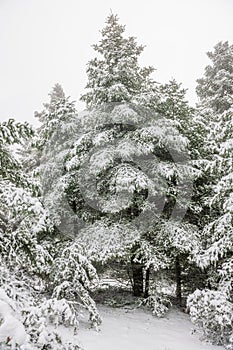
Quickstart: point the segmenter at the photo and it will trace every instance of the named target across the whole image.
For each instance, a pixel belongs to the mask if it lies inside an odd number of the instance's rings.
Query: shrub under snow
[[[0,288],[0,350],[8,349],[15,350],[36,350],[40,349],[47,350],[51,349],[56,350],[80,350],[78,339],[74,331],[78,328],[77,311],[67,300],[49,299],[41,299],[40,293],[35,292],[35,287],[31,281],[31,287],[24,278],[22,282],[11,272],[12,282],[4,281],[0,281],[3,288]],[[3,273],[7,272],[6,266]]]
[[[221,345],[221,344],[226,345],[228,349],[233,350],[233,304],[227,300],[226,295],[218,291],[204,290],[197,290],[188,297],[187,304],[190,310],[190,314],[192,322],[197,325],[202,327],[205,335],[209,339],[214,343]]]
[[[160,294],[156,292],[154,292],[146,298],[141,300],[140,305],[140,306],[143,305],[147,307],[147,308],[151,310],[153,315],[159,317],[163,317],[168,311],[171,304],[170,300],[164,295]]]

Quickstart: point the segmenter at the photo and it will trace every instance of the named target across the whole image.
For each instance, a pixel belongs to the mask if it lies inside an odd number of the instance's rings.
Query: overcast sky
[[[100,39],[99,31],[103,28],[106,18],[111,10],[119,15],[121,24],[126,24],[126,34],[136,36],[139,44],[147,45],[139,61],[143,65],[153,65],[156,69],[153,77],[160,82],[166,82],[172,77],[183,84],[188,90],[187,98],[194,105],[196,79],[202,76],[205,67],[209,62],[205,53],[211,50],[219,40],[233,42],[233,0],[146,0],[142,1],[130,0],[31,0],[0,0],[0,120],[4,120],[10,117],[20,121],[27,120],[35,125],[34,111],[42,109],[42,104],[48,100],[48,93],[56,82],[61,83],[67,95],[71,96],[73,100],[78,100],[86,84],[86,64],[95,54],[91,46]],[[82,104],[78,103],[78,110],[85,108]]]

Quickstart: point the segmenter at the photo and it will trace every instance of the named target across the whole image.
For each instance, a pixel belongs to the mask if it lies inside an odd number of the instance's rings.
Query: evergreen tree
[[[44,205],[49,211],[49,217],[58,232],[60,231],[64,234],[68,236],[74,235],[73,228],[73,224],[72,211],[66,203],[64,196],[64,164],[66,156],[69,151],[72,144],[79,133],[80,121],[76,113],[74,102],[70,101],[70,97],[65,97],[64,91],[60,85],[56,84],[49,95],[50,99],[49,103],[44,103],[45,109],[41,112],[35,114],[41,124],[39,127],[35,136],[28,147],[30,155],[26,158],[27,168],[32,168],[33,172],[38,177],[41,194],[41,199]]]
[[[156,112],[160,114],[164,117],[173,120],[181,135],[186,136],[190,142],[188,146],[191,152],[194,151],[193,148],[192,136],[193,134],[193,120],[195,109],[189,106],[188,102],[186,99],[186,89],[182,88],[181,84],[177,83],[175,79],[171,79],[168,83],[159,85],[158,90],[159,98],[156,105]]]
[[[210,240],[209,244],[213,247],[219,246],[219,251],[214,253],[212,250],[213,255],[217,260],[232,251],[231,245],[227,243],[222,245],[221,240],[230,242],[232,231],[231,203],[232,191],[231,187],[232,167],[232,124],[233,88],[232,89],[233,75],[233,47],[226,42],[220,42],[215,47],[213,52],[208,54],[212,61],[212,65],[206,68],[204,78],[198,80],[198,84],[197,90],[200,100],[200,107],[206,114],[207,121],[205,130],[206,136],[203,147],[204,149],[203,154],[206,154],[205,169],[210,177],[211,183],[207,184],[208,188],[208,195],[207,200],[211,209],[209,217],[209,222],[206,226],[204,231]]]
[[[82,302],[88,307],[90,299],[93,306],[89,308],[93,324],[97,320],[92,312],[95,306],[87,291],[89,281],[94,277],[95,272],[82,255],[75,252],[72,257],[63,258],[62,254],[64,250],[53,247],[59,245],[52,237],[52,232],[48,223],[46,211],[38,198],[38,186],[32,177],[26,173],[19,155],[15,156],[11,147],[20,144],[24,145],[25,139],[32,135],[32,129],[26,124],[16,123],[12,120],[0,124],[0,158],[1,162],[0,185],[1,204],[0,209],[0,282],[0,329],[1,337],[0,341],[2,349],[10,348],[15,349],[22,345],[28,349],[34,349],[51,348],[51,342],[56,349],[79,349],[78,341],[74,337],[74,342],[67,342],[56,327],[60,324],[72,326],[73,329],[77,328],[77,315],[78,311],[74,303],[70,303],[62,288],[67,279],[63,274],[63,280],[59,275],[59,267],[68,269],[65,264],[69,267],[72,263],[76,271],[76,279],[74,278],[72,288],[81,289]],[[51,278],[56,277],[56,284]],[[69,247],[66,241],[67,250]],[[58,259],[57,254],[60,260],[58,265]],[[53,274],[56,269],[56,276]],[[58,294],[63,292],[63,296]]]
[[[203,140],[203,128],[198,119],[198,113],[195,108],[190,107],[186,99],[186,90],[173,79],[169,83],[160,85],[159,88],[159,100],[155,109],[162,115],[173,120],[181,135],[186,136],[189,142],[187,146],[191,160],[193,175],[193,184],[192,182],[193,192],[192,199],[188,208],[183,222],[180,226],[175,228],[182,232],[186,232],[187,241],[184,243],[184,247],[193,240],[193,243],[196,248],[194,253],[198,255],[198,246],[197,241],[201,234],[203,227],[202,221],[206,219],[204,214],[207,209],[202,197],[203,185],[207,179],[207,174],[203,174],[203,162],[199,161],[203,158],[203,152],[202,148]],[[171,250],[173,256],[175,269],[175,277],[177,285],[177,293],[181,295],[181,288],[186,295],[195,289],[193,285],[201,287],[205,284],[205,274],[196,264],[193,260],[194,255],[190,243],[189,250],[181,248],[179,255],[179,250],[175,249]],[[171,228],[171,232],[174,230]]]
[[[168,150],[171,149],[182,157],[182,153],[186,148],[186,139],[181,136],[171,120],[160,118],[156,119],[153,113],[146,116],[148,109],[125,104],[114,106],[108,106],[108,112],[96,110],[86,115],[83,126],[83,134],[76,142],[67,159],[66,166],[69,186],[67,190],[70,203],[75,210],[80,220],[87,224],[78,234],[80,241],[84,241],[86,246],[93,261],[105,262],[114,258],[128,259],[132,264],[132,258],[136,265],[133,271],[135,294],[142,294],[141,284],[139,285],[136,267],[146,267],[149,260],[145,259],[147,252],[142,249],[141,245],[148,235],[149,226],[156,246],[155,224],[162,223],[171,213],[176,203],[181,211],[185,204],[180,197],[175,204],[174,197],[177,197],[176,186],[176,179],[183,181],[189,172],[188,166],[181,164],[176,164]],[[160,248],[157,241],[157,248],[152,248],[158,255],[153,258],[155,270],[166,262],[166,250],[164,242],[160,238]],[[137,121],[137,125],[129,124],[129,120]],[[158,219],[161,214],[164,220]],[[148,247],[145,242],[143,248]]]
[[[139,143],[145,144],[145,150],[141,152],[141,157],[145,157],[149,150],[161,161],[159,176],[165,176],[166,180],[160,184],[162,193],[167,184],[169,189],[166,195],[165,211],[168,218],[175,203],[175,189],[177,182],[172,158],[166,148],[171,141],[169,148],[172,147],[172,137],[176,138],[181,150],[185,142],[185,138],[189,131],[187,124],[192,112],[184,98],[185,93],[175,81],[160,88],[150,77],[153,70],[152,66],[146,69],[139,67],[138,59],[143,49],[142,45],[138,47],[134,38],[124,39],[123,34],[126,27],[119,25],[117,16],[111,15],[107,18],[107,26],[101,31],[102,39],[98,45],[94,45],[94,49],[101,55],[101,60],[96,58],[89,62],[87,72],[88,76],[87,93],[80,98],[86,102],[88,107],[95,110],[89,118],[89,129],[84,130],[85,134],[78,143],[77,152],[83,152],[96,146],[94,142],[98,134],[107,134],[101,144],[110,140],[116,140],[120,137],[127,140],[131,138],[135,141],[130,125],[124,125],[127,121],[127,115],[132,115],[131,120],[137,121],[138,132],[136,132]],[[149,268],[148,261],[144,257],[154,255],[142,249],[142,247],[157,252],[158,256],[165,255],[161,247],[160,252],[146,241],[142,245],[142,233],[137,240],[131,240],[132,246],[130,255],[131,259],[134,294],[138,296],[143,294],[143,268]],[[169,141],[166,145],[154,145],[156,135],[150,136],[149,129],[139,132],[138,122],[147,125],[147,120],[148,111],[144,110],[139,111],[140,108],[150,108],[152,115],[154,112],[154,120],[150,120],[151,126],[158,129],[158,133],[167,128],[167,134]],[[140,202],[147,197],[148,189],[146,185],[143,189],[135,188],[138,193],[134,200],[134,204],[130,206],[123,216],[129,221],[141,214]],[[96,219],[100,220],[104,215],[92,210],[85,205],[79,190],[74,197],[75,207],[79,208],[79,213],[83,212],[88,216],[96,215]],[[139,176],[128,164],[124,171],[120,168],[122,155],[119,155],[119,175],[122,179]],[[103,168],[101,172],[103,186],[109,187],[108,182],[113,174],[112,170],[106,173]],[[114,112],[114,106],[107,107],[104,111],[104,104],[120,103],[119,112]],[[117,114],[121,115],[121,124],[115,119],[106,114],[109,107],[109,115]],[[128,154],[135,154],[135,148],[140,146],[130,144]],[[101,117],[101,124],[106,120],[106,126],[99,126],[99,132],[96,128]],[[130,102],[134,103],[138,110],[136,115]],[[106,147],[106,162],[110,154]],[[178,128],[186,131],[179,135]],[[157,116],[162,113],[163,119]],[[77,167],[77,161],[72,161]],[[170,167],[174,169],[169,174]],[[144,112],[144,121],[141,117]],[[90,129],[91,121],[93,130]],[[107,194],[107,189],[102,192]],[[76,184],[72,187],[77,189]],[[160,260],[156,258],[157,264]],[[78,160],[77,153],[74,153]],[[153,238],[153,243],[157,240]],[[141,200],[139,196],[141,191]],[[122,219],[122,210],[120,215]]]
[[[41,204],[35,196],[36,187],[31,178],[25,174],[22,164],[14,155],[11,146],[22,143],[24,139],[32,135],[32,129],[26,124],[15,123],[13,119],[0,124],[0,159],[1,163],[0,178],[0,189],[1,197],[0,218],[1,240],[1,259],[6,260],[9,266],[13,266],[16,262],[23,266],[27,266],[28,271],[35,269],[35,258],[37,243],[37,233],[44,229],[46,216]]]
[[[227,42],[219,42],[214,48],[214,52],[208,52],[207,55],[213,63],[205,68],[205,73],[203,78],[197,80],[198,84],[197,89],[197,93],[200,100],[201,106],[205,107],[207,110],[209,109],[217,114],[220,114],[230,109],[232,105],[233,83],[233,65],[232,46]]]
[[[138,63],[138,59],[144,48],[140,45],[138,45],[134,37],[124,38],[125,26],[119,24],[117,15],[110,14],[107,19],[105,28],[101,31],[102,37],[99,43],[93,46],[94,50],[98,53],[99,58],[95,58],[88,63],[87,72],[88,77],[87,92],[80,98],[86,103],[89,108],[93,108],[102,104],[113,102],[129,102],[139,98],[147,101],[147,103],[154,101],[154,96],[155,84],[150,77],[154,69],[151,67],[145,68],[141,68]]]
[[[141,68],[138,63],[138,59],[143,50],[143,46],[138,46],[134,37],[124,38],[125,26],[120,25],[116,15],[111,14],[107,19],[106,26],[101,32],[102,38],[99,44],[93,46],[95,51],[99,54],[100,58],[95,58],[88,63],[87,73],[88,77],[88,82],[86,87],[88,91],[80,98],[86,103],[88,108],[96,108],[107,103],[114,103],[131,102],[142,103],[148,106],[154,105],[156,98],[156,86],[154,82],[150,77],[154,69],[151,67],[145,68]],[[139,276],[140,291],[134,291],[138,295],[142,293],[143,280],[142,267],[140,263],[138,267],[134,266]]]
[[[63,146],[64,150],[67,145],[62,144],[69,141],[69,137],[75,125],[76,117],[76,111],[75,107],[74,102],[70,101],[70,97],[66,97],[61,85],[55,84],[50,94],[49,92],[50,99],[49,103],[44,104],[45,109],[41,112],[36,112],[35,116],[41,124],[37,131],[37,135],[38,141],[36,145],[39,149],[51,148],[53,149],[58,145]]]
[[[224,315],[226,308],[232,308],[233,296],[233,263],[232,258],[233,248],[232,244],[233,240],[233,231],[232,200],[233,196],[232,187],[233,171],[232,164],[233,112],[233,46],[228,44],[228,42],[220,42],[215,47],[213,52],[208,53],[208,57],[212,60],[212,64],[206,67],[204,78],[198,80],[197,92],[200,99],[199,107],[200,113],[198,120],[203,130],[204,140],[203,138],[201,153],[204,158],[200,163],[206,180],[203,183],[201,195],[205,204],[208,209],[202,236],[204,240],[205,249],[202,254],[198,258],[199,264],[204,268],[208,268],[208,287],[217,291],[211,294],[211,292],[206,292],[206,300],[216,299],[224,300],[220,314]],[[230,335],[232,332],[232,318],[225,321],[231,324],[230,328],[225,329],[221,328],[221,324],[217,325],[215,331],[206,323],[206,333],[212,332],[212,337],[216,337],[220,343],[226,343],[230,341]],[[193,316],[196,311],[195,321],[201,316],[198,309],[202,307],[203,295],[197,293],[190,302],[191,305],[195,304],[193,311]],[[217,317],[219,310],[215,309],[212,312],[212,317]]]
[[[97,279],[96,271],[84,255],[82,246],[77,243],[75,239],[72,223],[73,212],[65,201],[66,179],[64,175],[64,165],[67,154],[73,141],[72,137],[77,137],[78,119],[73,102],[66,98],[63,91],[59,85],[55,85],[50,96],[50,103],[45,104],[45,109],[40,113],[36,113],[41,123],[34,137],[27,146],[29,156],[25,161],[28,173],[32,173],[37,182],[38,196],[46,213],[46,226],[40,240],[46,247],[51,259],[42,276],[44,291],[49,298],[38,298],[38,302],[26,312],[26,323],[31,332],[35,332],[34,340],[46,346],[47,342],[51,342],[53,336],[47,332],[47,325],[52,323],[57,325],[62,324],[65,319],[65,325],[69,325],[77,331],[79,310],[77,306],[81,305],[89,310],[91,324],[97,327],[101,321],[95,304],[89,293],[93,280]],[[57,340],[64,346],[61,334],[57,333]],[[70,344],[70,349],[74,349],[75,345]],[[41,329],[39,333],[34,330]]]
[[[51,262],[50,255],[44,244],[40,242],[40,235],[46,228],[46,213],[37,197],[35,196],[36,188],[35,184],[31,178],[25,173],[20,160],[15,157],[11,147],[23,143],[24,139],[32,135],[32,129],[26,124],[15,123],[13,119],[0,124],[0,157],[1,161],[0,182],[0,193],[1,197],[0,214],[0,254],[1,270],[0,281],[2,290],[8,294],[9,303],[1,305],[2,312],[0,314],[1,321],[8,322],[12,311],[7,304],[12,305],[17,301],[18,307],[17,311],[21,314],[21,320],[23,321],[23,311],[31,304],[26,301],[26,285],[31,285],[31,276],[42,276],[47,270],[46,264]],[[22,328],[22,334],[25,332],[22,323],[16,318],[12,318],[12,329],[9,329],[9,337],[13,339],[10,345],[14,346],[13,342],[19,343],[20,339],[14,339],[14,334],[10,333],[14,329],[13,324],[18,324],[18,327]],[[7,339],[4,339],[2,346],[6,345]]]

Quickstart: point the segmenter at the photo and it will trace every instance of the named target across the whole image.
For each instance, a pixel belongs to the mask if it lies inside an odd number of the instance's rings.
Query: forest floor
[[[99,305],[98,306],[103,322],[98,332],[93,329],[89,329],[89,325],[86,320],[86,315],[83,316],[80,322],[79,339],[82,345],[85,350],[175,350],[223,350],[224,348],[220,346],[215,346],[208,343],[201,339],[201,334],[195,330],[195,326],[190,321],[188,315],[174,308],[170,310],[166,316],[162,318],[157,318],[151,315],[149,311],[131,307],[115,308],[107,306]]]

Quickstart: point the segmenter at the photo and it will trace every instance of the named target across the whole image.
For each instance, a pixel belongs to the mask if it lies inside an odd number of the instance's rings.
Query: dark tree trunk
[[[143,265],[134,261],[133,257],[131,260],[132,274],[133,286],[133,295],[137,297],[139,297],[143,296]]]
[[[179,257],[176,257],[175,266],[176,282],[176,298],[179,305],[180,306],[182,306],[182,298],[181,283],[182,285],[181,276],[181,266]]]
[[[145,281],[145,287],[144,298],[148,298],[149,294],[149,289],[150,273],[150,268],[147,268],[146,272]]]

